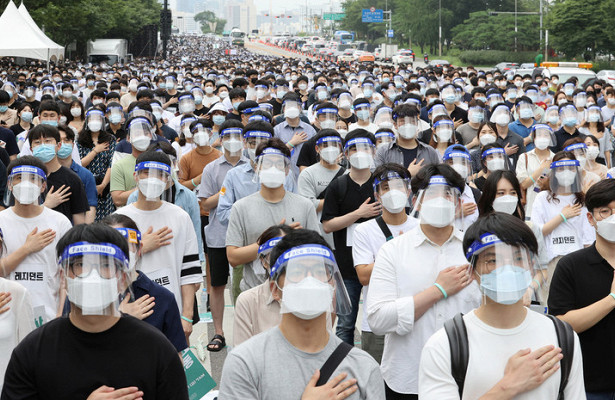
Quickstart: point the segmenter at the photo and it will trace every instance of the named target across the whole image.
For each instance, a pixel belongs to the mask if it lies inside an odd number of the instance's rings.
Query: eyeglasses
[[[597,210],[599,216],[600,214],[601,219],[605,219],[610,217],[613,213],[615,210],[615,209],[605,208],[601,208],[603,209]]]
[[[329,267],[318,264],[310,266],[305,265],[300,268],[290,268],[287,270],[285,280],[291,283],[297,283],[301,281],[309,275],[322,282],[329,282],[332,280],[333,276],[331,269]]]
[[[70,262],[69,269],[72,274],[77,277],[82,278],[89,276],[92,270],[96,269],[101,277],[105,279],[110,279],[115,277],[119,275],[118,272],[120,270],[120,266],[115,263],[109,264],[102,264],[96,265],[89,263],[84,262],[81,258]]]

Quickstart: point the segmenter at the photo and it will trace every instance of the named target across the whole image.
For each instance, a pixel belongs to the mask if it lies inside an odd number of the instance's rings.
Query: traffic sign
[[[323,20],[331,20],[336,21],[343,20],[346,15],[345,13],[324,13],[323,18]]]
[[[376,9],[373,7],[370,9],[362,9],[362,22],[369,23],[382,23],[383,21],[383,10],[381,9]]]
[[[393,29],[389,29],[388,31],[387,29],[387,37],[389,38],[393,38],[394,36],[394,31]]]

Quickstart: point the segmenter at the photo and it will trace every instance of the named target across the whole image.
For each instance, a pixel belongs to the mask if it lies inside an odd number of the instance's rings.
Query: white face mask
[[[282,305],[282,309],[287,311],[299,318],[305,320],[311,320],[321,315],[326,312],[331,311],[334,291],[333,287],[329,284],[318,280],[312,276],[308,276],[298,283],[287,283],[283,289]]]
[[[290,108],[285,109],[284,113],[284,117],[286,118],[293,119],[299,117],[301,112],[300,111],[298,108],[294,107],[290,107]]]
[[[21,204],[34,204],[39,197],[41,192],[41,188],[33,182],[21,182],[13,186],[12,193],[16,200]]]
[[[558,184],[562,186],[567,187],[573,185],[576,179],[577,172],[569,170],[564,170],[562,171],[557,171],[555,174],[557,181]]]
[[[88,122],[88,128],[93,132],[98,132],[101,130],[102,126],[102,121],[98,120],[93,120],[95,121]]]
[[[407,194],[399,190],[391,189],[386,193],[381,196],[381,201],[384,208],[389,212],[393,214],[399,213],[403,211],[407,204],[408,198]]]
[[[320,151],[320,157],[326,162],[330,164],[335,164],[340,154],[340,150],[339,148],[334,146],[329,146],[331,147],[326,147],[321,150]]]
[[[344,129],[339,129],[337,130],[343,140],[345,138],[348,132],[348,130]]]
[[[193,142],[198,146],[205,146],[209,144],[210,137],[209,136],[206,132],[200,131],[193,136]]]
[[[118,285],[117,278],[105,279],[101,277],[96,269],[93,269],[87,277],[83,278],[67,278],[67,294],[69,301],[79,307],[85,315],[102,315],[105,310],[118,299]]]
[[[406,124],[399,126],[397,130],[400,136],[405,139],[412,139],[416,137],[417,127],[416,125],[412,124]]]
[[[214,92],[214,88],[210,86],[208,86],[203,89],[205,89],[205,93],[208,94],[212,94]]]
[[[468,169],[467,165],[456,163],[458,164],[453,164],[452,167],[463,179],[467,178],[468,174]]]
[[[158,178],[146,178],[138,180],[138,186],[141,193],[145,196],[147,201],[154,201],[158,200],[164,191],[166,187],[166,183]]]
[[[500,170],[504,170],[505,166],[505,160],[501,158],[493,158],[495,159],[488,160],[487,163],[487,169],[492,172],[495,171]]]
[[[71,108],[70,112],[73,117],[79,117],[81,114],[81,109],[79,108]]]
[[[578,160],[580,164],[580,168],[583,169],[585,167],[587,159],[583,156],[578,156],[577,159]]]
[[[335,121],[333,120],[328,119],[320,122],[321,129],[334,129],[335,127]]]
[[[349,157],[349,161],[352,167],[359,169],[363,169],[370,168],[373,163],[373,157],[369,154],[361,151],[357,151]]]
[[[256,93],[256,97],[257,99],[261,99],[265,97],[266,93],[264,90],[257,90]]]
[[[538,148],[540,150],[545,150],[551,143],[551,139],[549,138],[544,137],[540,137],[535,139],[534,143],[537,149]]]
[[[496,139],[495,135],[489,134],[484,134],[480,136],[479,140],[482,146],[493,143],[497,140]]]
[[[596,221],[597,233],[604,239],[611,243],[615,243],[615,215],[611,215],[611,216],[607,218],[600,221]]]
[[[437,141],[440,142],[448,142],[451,138],[453,133],[452,129],[441,129],[436,132]]]
[[[222,142],[222,146],[230,153],[235,153],[243,149],[243,143],[241,140],[235,139],[230,139]]]
[[[150,143],[150,138],[145,136],[140,136],[134,139],[131,139],[131,145],[135,147],[138,151],[144,151],[146,150]]]
[[[587,157],[588,159],[593,161],[594,160],[598,157],[600,150],[598,146],[588,146],[586,151]]]
[[[500,126],[505,126],[509,124],[510,123],[510,119],[509,115],[503,114],[499,115],[495,118],[495,123]]]
[[[518,197],[511,195],[506,195],[495,198],[493,204],[493,209],[498,212],[501,212],[509,214],[513,214],[517,208],[518,202]]]
[[[258,175],[259,177],[260,183],[264,185],[265,187],[273,189],[282,186],[285,180],[286,176],[285,172],[278,169],[274,167],[267,168],[269,169],[260,170]]]
[[[439,228],[445,227],[453,223],[455,216],[455,207],[453,202],[441,197],[439,197],[422,202],[420,212],[420,218],[422,223]]]

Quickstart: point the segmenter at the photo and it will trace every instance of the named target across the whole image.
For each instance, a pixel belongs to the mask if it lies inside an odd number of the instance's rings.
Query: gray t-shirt
[[[467,145],[469,143],[477,136],[478,128],[474,128],[469,124],[471,123],[467,123],[463,124],[457,128],[457,132],[461,135],[463,141],[463,145]]]
[[[303,228],[312,230],[321,233],[314,206],[311,201],[299,195],[286,191],[285,196],[280,202],[272,203],[264,200],[259,191],[239,200],[232,206],[226,237],[226,246],[233,246],[242,247],[255,243],[257,239],[269,226],[278,225],[283,218],[288,225],[299,222]],[[257,286],[265,281],[265,271],[260,264],[252,262],[244,264],[243,277],[240,285],[241,291]]]
[[[300,399],[303,392],[314,372],[322,366],[342,340],[330,332],[328,343],[322,351],[315,353],[306,353],[292,346],[282,334],[278,326],[251,338],[234,349],[225,360],[220,386],[219,399],[224,400],[233,400],[256,399],[265,400],[276,399]],[[377,362],[363,350],[353,348],[333,373],[331,379],[344,372],[348,374],[347,379],[357,379],[358,390],[347,399],[385,399],[384,384]]]

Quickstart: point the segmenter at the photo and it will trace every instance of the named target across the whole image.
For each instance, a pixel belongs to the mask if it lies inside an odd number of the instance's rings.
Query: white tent
[[[22,10],[18,10],[12,0],[8,4],[4,12],[0,17],[0,57],[8,56],[32,58],[42,60],[48,60],[56,61],[64,57],[64,47],[57,44],[47,37],[38,27],[22,4]]]

